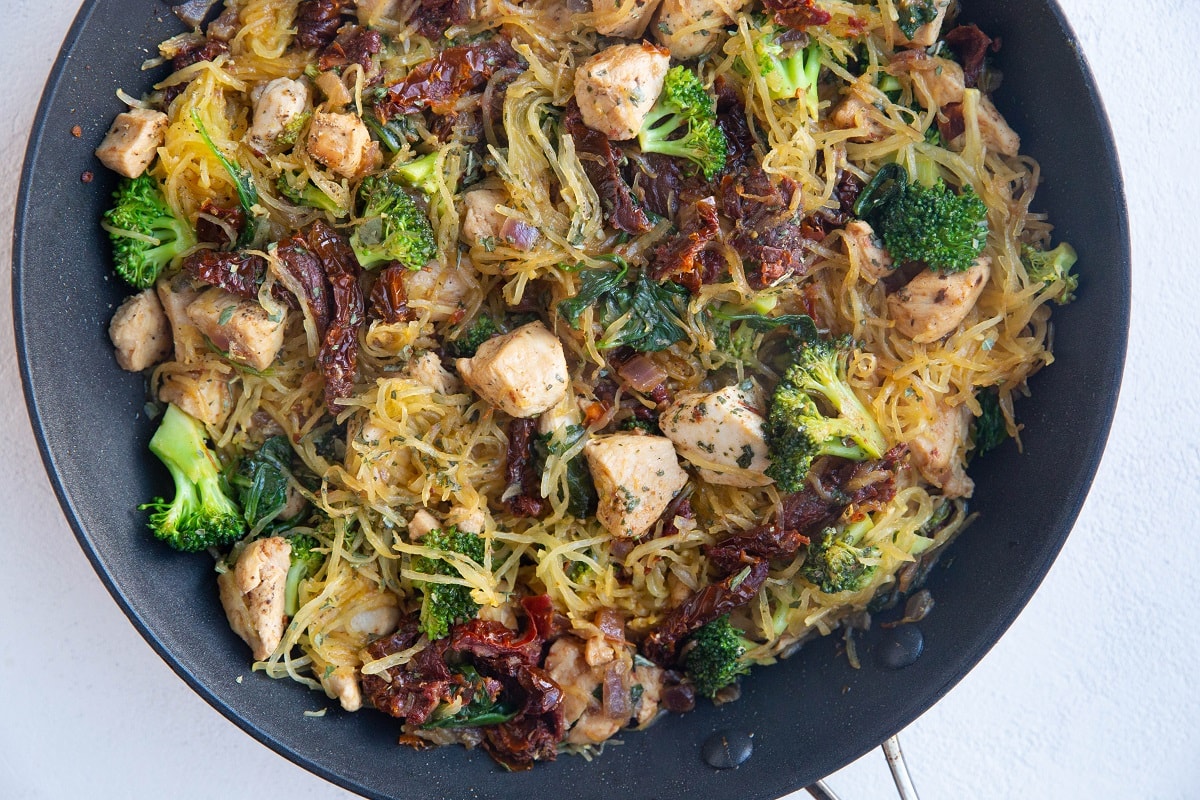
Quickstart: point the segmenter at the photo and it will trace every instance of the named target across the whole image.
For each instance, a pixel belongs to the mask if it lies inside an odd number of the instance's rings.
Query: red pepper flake
[[[80,138],[82,135],[82,129],[80,125],[76,124],[71,129],[71,135],[76,138]]]
[[[92,182],[94,178],[94,173],[91,171],[84,171],[81,175],[80,179],[83,183],[87,184]]]

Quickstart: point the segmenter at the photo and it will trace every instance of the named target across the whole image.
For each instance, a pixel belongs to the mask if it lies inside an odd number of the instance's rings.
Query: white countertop
[[[1192,0],[1060,0],[1089,56],[1115,130],[1127,183],[1136,271],[1130,347],[1120,407],[1103,463],[1075,530],[1044,584],[1010,631],[970,675],[901,736],[923,800],[971,798],[1200,798],[1200,694],[1195,681],[1200,650],[1193,571],[1200,514],[1200,377],[1189,351],[1199,343],[1200,270],[1192,240],[1200,224],[1200,156],[1195,142],[1200,125],[1193,61],[1200,6]],[[0,798],[286,797],[295,800],[352,796],[280,758],[240,731],[197,697],[146,645],[104,590],[65,523],[38,458],[21,394],[8,299],[0,300],[0,461],[6,469],[0,525],[4,548],[4,638],[0,658]],[[7,298],[13,202],[26,139],[43,84],[79,0],[5,0],[0,39],[0,254],[1,286]],[[828,778],[843,800],[895,798],[883,757],[875,752]]]

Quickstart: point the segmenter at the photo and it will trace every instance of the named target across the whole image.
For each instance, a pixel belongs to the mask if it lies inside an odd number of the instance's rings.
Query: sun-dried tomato
[[[436,56],[415,66],[402,80],[389,88],[385,96],[375,107],[383,119],[425,110],[441,115],[455,111],[460,100],[466,95],[483,87],[498,70],[519,64],[518,56],[506,39],[496,38],[483,43],[450,47],[443,50]]]
[[[336,401],[351,395],[357,369],[358,335],[365,320],[363,295],[359,282],[360,267],[347,239],[323,221],[318,219],[309,227],[306,238],[310,249],[320,262],[332,292],[333,312],[317,358],[325,376],[325,401],[330,412],[336,413],[338,409]]]
[[[372,316],[390,324],[407,321],[413,317],[407,305],[407,296],[403,277],[410,271],[401,264],[392,264],[380,272],[370,294],[370,312]]]
[[[301,0],[297,8],[295,23],[297,31],[294,40],[299,47],[307,49],[311,48],[322,49],[333,41],[342,23],[341,15],[343,10],[353,8],[351,0]]]
[[[640,233],[650,230],[652,226],[645,212],[635,199],[631,188],[622,175],[620,169],[621,151],[612,144],[608,137],[584,124],[577,104],[572,100],[568,106],[563,122],[565,132],[572,136],[575,148],[589,180],[599,196],[610,223],[619,230],[631,233]]]

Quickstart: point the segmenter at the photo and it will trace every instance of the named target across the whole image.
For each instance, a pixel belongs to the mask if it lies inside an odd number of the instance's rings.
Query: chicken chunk
[[[592,439],[584,449],[600,500],[596,516],[599,521],[615,537],[636,538],[650,529],[662,514],[671,500],[687,483],[688,475],[679,465],[674,446],[669,438],[629,433],[620,433]]]
[[[399,0],[359,0],[356,4],[356,14],[360,25],[367,26],[375,26],[378,21],[386,16],[392,16],[396,10]]]
[[[232,411],[232,396],[229,385],[229,376],[215,363],[197,362],[195,368],[184,371],[171,371],[164,374],[158,390],[159,400],[164,403],[172,403],[191,416],[209,425],[220,426]]]
[[[131,179],[141,176],[153,161],[159,148],[163,143],[169,120],[166,114],[150,109],[136,108],[118,115],[95,153],[98,159],[106,166],[121,175]]]
[[[122,369],[133,372],[139,372],[164,360],[172,353],[171,327],[155,290],[147,289],[126,299],[117,310],[110,323],[109,335],[115,349],[116,360]]]
[[[574,94],[585,124],[616,141],[627,140],[636,136],[662,90],[665,76],[670,66],[670,56],[664,49],[645,43],[613,45],[587,59],[576,72]]]
[[[868,223],[855,219],[844,227],[844,241],[848,258],[857,266],[860,275],[870,284],[874,284],[892,272],[894,264],[893,259],[876,236],[874,231]]]
[[[841,130],[855,130],[859,132],[849,140],[859,143],[868,143],[880,141],[890,136],[891,130],[883,121],[883,115],[874,105],[851,89],[842,101],[833,109],[830,119],[834,128]]]
[[[963,272],[942,273],[927,268],[905,286],[887,298],[889,316],[895,321],[897,330],[918,343],[931,343],[954,331],[972,309],[985,288],[990,275],[990,258],[981,256],[971,268]]]
[[[458,378],[443,367],[441,361],[436,354],[430,351],[425,351],[409,361],[405,368],[405,375],[410,378],[428,387],[438,394],[446,396],[456,394],[461,391],[461,384]]]
[[[259,371],[264,370],[272,364],[283,344],[286,312],[282,312],[278,318],[273,318],[257,301],[238,297],[222,289],[214,287],[204,292],[187,309],[188,318],[212,343],[230,359]]]
[[[538,433],[544,435],[548,435],[566,426],[581,424],[582,420],[577,396],[572,392],[567,392],[555,406],[542,413],[538,420]]]
[[[408,536],[411,541],[418,541],[423,538],[435,529],[440,529],[441,525],[440,521],[428,511],[424,509],[420,509],[414,513],[408,524]]]
[[[246,135],[245,141],[256,153],[263,154],[286,149],[295,143],[304,122],[310,97],[308,86],[303,81],[282,77],[273,80],[263,86],[255,102],[253,121]]]
[[[601,35],[628,38],[641,38],[652,16],[661,0],[597,0],[593,4],[593,22],[595,28]]]
[[[961,66],[949,59],[928,56],[922,52],[913,52],[894,59],[888,69],[894,74],[909,74],[913,81],[914,92],[921,104],[927,108],[943,109],[949,106],[963,102],[966,96],[965,78]],[[978,121],[980,138],[989,149],[1007,156],[1017,156],[1020,146],[1020,137],[1008,124],[997,108],[987,96],[980,94],[978,105]],[[962,140],[958,138],[948,143],[951,149],[962,149]]]
[[[353,177],[370,164],[370,152],[372,143],[367,127],[357,115],[350,113],[337,113],[320,111],[313,115],[307,138],[307,148],[309,155],[336,173],[345,177]]]
[[[180,272],[169,278],[160,276],[155,288],[163,310],[170,323],[173,343],[175,360],[181,363],[188,364],[198,360],[206,350],[203,336],[187,315],[187,309],[203,292],[204,286],[198,287],[186,273]]]
[[[636,705],[634,720],[639,728],[647,726],[657,717],[663,688],[663,670],[655,664],[643,664],[634,667],[633,678],[635,685],[640,685],[642,689],[640,703]]]
[[[439,322],[449,318],[462,307],[463,302],[473,286],[472,280],[462,268],[457,265],[444,265],[437,260],[426,265],[422,270],[406,273],[404,281],[410,308],[429,311],[430,321]]]
[[[338,700],[342,708],[348,712],[354,712],[360,710],[362,706],[362,696],[356,668],[344,665],[340,665],[320,673],[320,682],[328,697]]]
[[[536,320],[507,334],[489,339],[479,347],[474,357],[457,359],[457,370],[469,387],[490,403],[511,416],[521,418],[535,417],[557,404],[567,392],[569,378],[563,347],[559,339],[540,322]]]
[[[657,40],[670,51],[671,56],[678,60],[689,60],[714,49],[724,28],[732,22],[735,15],[747,4],[747,0],[662,0],[653,30]]]
[[[620,654],[614,654],[614,659],[602,664],[590,665],[585,658],[585,645],[573,637],[565,636],[556,640],[551,646],[546,658],[546,669],[562,689],[564,719],[570,726],[566,741],[573,744],[598,744],[610,738],[629,722],[629,717],[620,719],[607,716],[597,695],[603,688],[605,677],[611,669],[618,674],[623,688],[628,692],[632,687],[632,671],[629,663],[631,659],[623,648]]]
[[[398,627],[401,617],[397,598],[391,592],[381,590],[374,593],[368,606],[357,611],[351,618],[347,626],[349,632],[365,636],[378,637],[392,633]]]
[[[468,533],[481,534],[486,527],[487,515],[483,508],[468,509],[460,506],[456,506],[447,513],[445,520],[445,525],[454,525],[460,530]]]
[[[285,585],[290,562],[291,545],[284,537],[272,537],[252,542],[242,553],[233,569],[218,576],[220,598],[232,628],[251,648],[255,660],[264,660],[272,654],[281,641],[285,626]]]
[[[506,192],[497,189],[477,188],[463,193],[463,204],[464,208],[460,230],[460,239],[469,246],[487,246],[494,243],[500,239],[502,228],[507,218],[496,210],[497,205],[505,205],[509,199]]]
[[[950,408],[939,402],[934,420],[926,425],[917,436],[909,439],[908,444],[913,461],[924,478],[941,489],[947,498],[970,497],[973,492],[974,484],[965,471],[965,452],[971,418],[970,410],[965,406]]]
[[[937,8],[937,14],[933,20],[917,28],[911,38],[905,35],[900,29],[897,20],[888,20],[893,40],[900,46],[919,48],[927,48],[937,42],[949,8],[952,0],[934,0]],[[909,0],[897,0],[898,10],[909,4]]]
[[[674,445],[677,452],[700,468],[700,477],[710,483],[744,487],[769,485],[772,480],[763,474],[769,462],[763,427],[765,422],[749,394],[735,385],[711,393],[686,395],[679,398],[660,415],[659,423],[663,433]]]

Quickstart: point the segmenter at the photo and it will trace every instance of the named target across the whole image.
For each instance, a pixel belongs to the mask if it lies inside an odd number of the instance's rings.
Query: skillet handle
[[[898,736],[893,736],[883,743],[882,748],[898,792],[900,800],[920,800],[907,767],[899,742]],[[804,789],[816,800],[840,800],[837,796],[823,780],[819,780]]]

